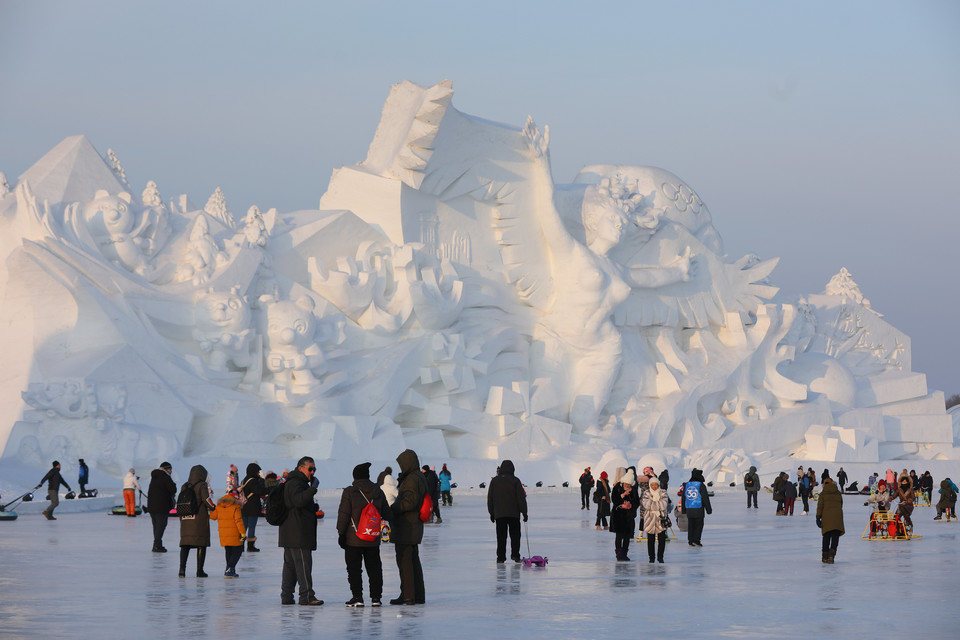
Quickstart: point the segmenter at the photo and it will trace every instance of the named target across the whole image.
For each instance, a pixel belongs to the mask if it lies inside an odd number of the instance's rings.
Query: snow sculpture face
[[[131,197],[129,193],[123,192],[116,196],[109,196],[106,191],[101,190],[96,193],[95,199],[84,206],[84,216],[91,231],[96,236],[107,236],[112,238],[132,231],[136,220],[136,215],[131,206]]]
[[[598,245],[605,246],[614,246],[619,243],[627,220],[625,207],[622,202],[615,199],[606,190],[595,187],[590,187],[585,195],[581,213],[586,235],[587,243],[592,249]]]
[[[303,295],[295,301],[288,300],[276,301],[270,296],[263,296],[260,300],[264,313],[266,341],[265,362],[267,369],[274,373],[274,380],[277,385],[288,389],[295,393],[306,393],[316,386],[317,381],[312,371],[323,364],[323,354],[316,342],[318,320],[314,313],[315,304],[312,298]]]
[[[194,318],[196,326],[200,331],[213,334],[232,333],[239,333],[249,329],[251,318],[250,309],[245,300],[235,291],[230,292],[209,292],[199,296],[195,308]]]

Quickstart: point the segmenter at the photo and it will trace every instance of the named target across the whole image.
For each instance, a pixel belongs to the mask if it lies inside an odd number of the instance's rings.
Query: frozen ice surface
[[[238,567],[240,579],[225,580],[215,524],[206,566],[210,578],[196,579],[193,553],[185,580],[177,578],[178,523],[172,519],[164,537],[169,554],[153,554],[150,517],[129,518],[98,513],[62,513],[54,523],[32,513],[0,525],[0,637],[179,637],[262,638],[272,637],[497,638],[701,637],[774,638],[956,638],[960,614],[956,605],[958,523],[933,522],[933,508],[916,508],[914,521],[922,540],[894,542],[860,540],[869,512],[855,496],[845,496],[846,535],[842,536],[835,566],[820,563],[820,536],[812,516],[775,517],[770,493],[760,493],[761,510],[745,510],[743,492],[731,489],[714,497],[714,514],[706,519],[702,548],[689,548],[681,531],[679,541],[668,544],[665,565],[647,564],[645,543],[632,543],[629,564],[614,561],[612,534],[594,530],[594,512],[580,511],[578,492],[530,488],[529,552],[550,557],[545,569],[495,564],[495,538],[481,490],[456,494],[457,505],[443,510],[443,524],[427,526],[422,551],[427,597],[426,606],[370,608],[364,580],[366,608],[350,610],[342,605],[349,597],[342,552],[336,544],[335,515],[339,492],[323,491],[321,505],[329,515],[319,523],[319,549],[314,555],[314,583],[323,608],[279,605],[281,552],[276,546],[277,529],[260,520],[257,531],[261,553],[244,553]],[[392,545],[382,545],[386,600],[400,593]],[[529,555],[525,538],[521,555]]]

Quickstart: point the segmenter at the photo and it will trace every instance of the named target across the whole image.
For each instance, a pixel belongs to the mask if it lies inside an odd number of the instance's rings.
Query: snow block
[[[879,461],[878,444],[876,439],[857,429],[823,425],[812,425],[805,434],[806,455],[807,459],[811,460],[835,462],[875,462]]]
[[[919,373],[888,372],[861,380],[857,393],[856,402],[858,407],[886,404],[925,397],[928,393],[925,374]]]
[[[953,439],[952,419],[947,414],[940,415],[920,415],[886,416],[884,422],[885,440],[895,442],[936,443],[952,443]]]

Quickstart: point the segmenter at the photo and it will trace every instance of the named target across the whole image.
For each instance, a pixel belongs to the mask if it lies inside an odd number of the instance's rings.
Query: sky
[[[185,192],[199,207],[220,186],[232,211],[242,214],[251,205],[288,211],[316,208],[333,169],[364,159],[390,86],[405,79],[425,85],[453,80],[453,105],[462,112],[520,127],[528,114],[550,127],[554,180],[569,183],[583,165],[599,163],[654,165],[676,173],[705,200],[731,259],[750,253],[782,259],[771,280],[786,293],[820,293],[831,276],[846,266],[876,310],[912,338],[913,369],[927,374],[929,387],[960,394],[960,342],[956,330],[960,298],[955,292],[960,213],[954,191],[960,170],[960,4],[949,0],[774,3],[765,1],[613,2],[286,2],[274,5],[244,1],[137,3],[0,0],[0,168],[11,183],[64,137],[84,133],[103,156],[113,148],[136,191],[153,179],[166,199]]]

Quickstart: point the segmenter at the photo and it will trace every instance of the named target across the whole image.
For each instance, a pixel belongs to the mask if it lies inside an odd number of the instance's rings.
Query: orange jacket
[[[221,546],[226,547],[242,546],[243,542],[241,538],[246,536],[245,528],[242,519],[240,502],[229,493],[220,498],[215,509],[209,515],[210,519],[218,521],[219,535]]]

